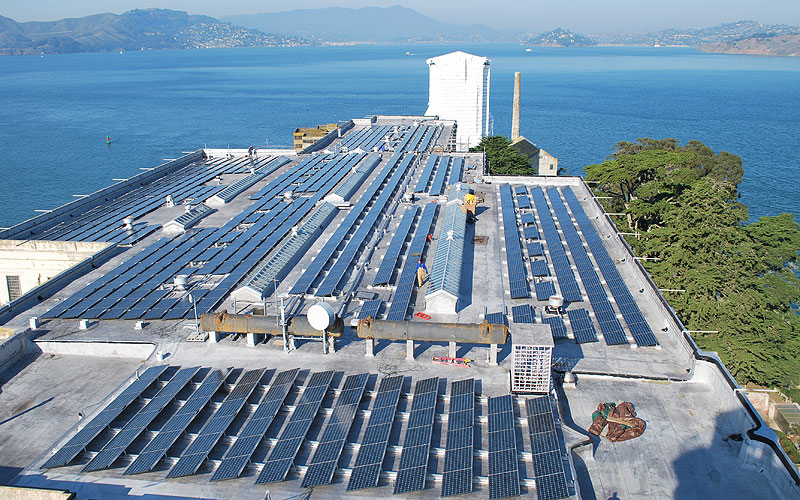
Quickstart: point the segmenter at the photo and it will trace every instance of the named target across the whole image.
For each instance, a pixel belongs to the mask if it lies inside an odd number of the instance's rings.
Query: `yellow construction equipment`
[[[469,193],[464,196],[462,205],[462,209],[467,215],[467,221],[472,222],[476,214],[476,207],[478,200],[475,194]]]

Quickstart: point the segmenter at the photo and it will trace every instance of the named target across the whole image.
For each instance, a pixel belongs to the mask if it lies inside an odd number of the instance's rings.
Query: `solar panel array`
[[[340,155],[341,167],[333,168],[332,163],[318,169],[320,158],[304,161],[280,175],[252,198],[260,199],[218,229],[195,229],[171,240],[162,239],[132,257],[120,266],[80,290],[47,312],[45,317],[55,317],[117,319],[178,319],[190,314],[193,308],[187,299],[186,292],[171,291],[174,276],[181,274],[189,279],[198,314],[208,312],[227,295],[234,286],[284,238],[349,171],[346,166],[355,164],[366,157],[366,162],[374,161],[377,155]],[[299,198],[290,203],[282,201],[282,193],[296,182],[306,178],[317,180],[327,187],[311,196]],[[204,284],[210,282],[211,274],[225,277],[209,288]]]
[[[211,418],[203,427],[195,438],[168,473],[166,478],[179,477],[195,474],[243,406],[263,376],[265,368],[247,371],[240,377],[232,391],[227,396]]]
[[[215,160],[214,159],[196,161],[165,173],[155,172],[142,173],[128,180],[129,187],[107,192],[101,202],[69,217],[55,221],[42,216],[41,221],[25,229],[8,231],[2,236],[6,239],[28,239],[74,241],[106,241],[124,245],[134,244],[159,228],[158,224],[134,223],[134,230],[126,230],[121,223],[122,219],[129,216],[135,220],[162,207],[168,195],[178,204],[204,200],[227,187],[223,185],[205,185],[219,175],[239,172],[238,159]],[[256,166],[260,168],[275,157],[265,157],[258,160]],[[83,199],[72,202],[76,205],[86,203]]]
[[[159,392],[129,421],[121,429],[89,462],[82,470],[87,471],[94,471],[109,468],[113,463],[152,422],[164,408],[176,398],[178,392],[185,387],[198,371],[199,367],[180,369]]]
[[[552,317],[542,317],[542,323],[550,325],[551,329],[551,333],[554,340],[561,339],[568,339],[566,324],[565,326],[563,319],[559,316],[554,316]]]
[[[355,460],[347,487],[348,491],[378,486],[379,477],[395,415],[403,383],[403,376],[384,377],[380,383],[369,417],[361,444]]]
[[[566,187],[563,192],[564,196],[572,211],[587,243],[610,290],[637,345],[642,346],[656,346],[658,342],[649,325],[645,319],[628,288],[618,271],[605,246],[588,218],[571,188]]]
[[[424,208],[408,250],[403,268],[397,282],[395,292],[392,298],[392,302],[387,313],[386,319],[392,321],[403,321],[407,314],[415,282],[418,259],[423,258],[427,237],[431,229],[432,223],[438,207],[437,203],[427,203]]]
[[[238,434],[237,438],[233,445],[228,451],[212,476],[211,481],[235,478],[239,476],[247,465],[255,450],[262,440],[284,402],[289,392],[294,385],[299,369],[293,369],[278,373],[272,382],[269,389],[265,394],[245,426]]]
[[[535,323],[534,316],[534,311],[531,305],[527,304],[513,306],[512,309],[513,321],[516,323],[531,324]]]
[[[376,148],[382,147],[384,143],[384,139],[387,135],[391,135],[393,127],[389,125],[372,125],[363,129],[351,132],[344,137],[340,145],[352,151],[358,147],[364,151],[371,151]]]
[[[153,469],[161,459],[166,455],[167,451],[184,432],[186,428],[199,413],[208,403],[224,381],[229,371],[213,370],[204,380],[198,389],[193,392],[184,404],[180,408],[160,430],[155,438],[147,444],[125,471],[125,475],[147,472]]]
[[[48,468],[64,466],[70,463],[77,455],[85,450],[89,444],[104,430],[132,403],[166,370],[167,364],[149,368],[143,373],[98,414],[43,464],[42,468]]]
[[[408,168],[415,158],[415,155],[406,155],[380,192],[379,196],[369,208],[366,214],[357,214],[363,216],[356,230],[351,236],[347,244],[340,254],[315,293],[316,296],[326,296],[333,295],[338,288],[346,273],[351,270],[356,257],[362,250],[362,246],[372,232],[377,221],[383,216],[385,207],[394,195],[397,187],[403,179]]]
[[[577,282],[570,266],[570,262],[564,249],[549,207],[540,187],[535,187],[531,191],[550,255],[550,257],[563,298],[570,302],[579,302],[583,300]]]
[[[523,258],[512,195],[511,187],[508,184],[500,185],[501,205],[503,217],[503,225],[510,292],[512,299],[530,297],[530,291],[525,266],[523,262]]]
[[[568,245],[586,291],[591,305],[600,326],[605,342],[609,345],[627,344],[628,342],[624,331],[609,300],[579,235],[566,208],[563,203],[557,189],[549,188],[547,193],[554,211],[560,223],[564,237]]]
[[[358,219],[360,219],[368,205],[381,189],[385,181],[400,163],[402,159],[402,153],[395,153],[390,159],[364,193],[353,206],[348,214],[336,230],[330,237],[312,262],[290,290],[290,294],[305,294],[312,285],[351,230]],[[405,163],[406,169],[409,163]]]
[[[445,186],[446,175],[448,170],[449,165],[452,159],[450,156],[443,156],[440,160],[435,174],[428,192],[432,196],[437,196],[443,194]]]
[[[304,476],[301,487],[306,488],[331,483],[338,461],[357,412],[369,374],[364,373],[356,375],[351,375],[346,378],[334,408]]]
[[[588,312],[586,309],[572,309],[567,311],[567,315],[568,315],[575,339],[577,343],[596,342],[597,340],[597,334]]]
[[[379,285],[389,283],[404,245],[417,214],[419,211],[419,207],[415,205],[407,208],[404,213],[391,241],[384,255],[379,268],[373,281],[373,285]]]
[[[316,415],[333,378],[334,371],[328,371],[314,373],[305,388],[288,422],[279,435],[278,441],[270,451],[264,466],[256,480],[256,484],[275,482],[284,480],[292,465],[295,457]]]
[[[474,419],[475,389],[474,378],[451,383],[447,429],[446,446],[443,471],[441,497],[445,497],[471,492],[473,488]]]
[[[430,180],[434,170],[436,164],[439,159],[439,155],[430,155],[423,169],[419,179],[414,190],[415,193],[420,193],[425,192]]]
[[[520,495],[520,487],[515,428],[515,420],[512,395],[506,395],[488,399],[488,412],[489,472],[489,499],[503,498]]]
[[[414,394],[410,411],[398,469],[394,487],[394,494],[410,492],[424,489],[431,443],[432,431],[438,392],[439,377],[433,377],[415,382]]]
[[[450,185],[462,182],[463,173],[464,169],[464,158],[458,157],[453,158],[448,183]]]
[[[551,401],[549,395],[526,399],[526,406],[534,474],[537,498],[539,500],[553,500],[570,496],[566,480],[563,462],[562,460]]]

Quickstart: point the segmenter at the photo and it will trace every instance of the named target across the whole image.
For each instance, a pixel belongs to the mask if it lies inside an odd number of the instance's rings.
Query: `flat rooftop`
[[[95,263],[58,277],[1,311],[18,344],[3,358],[0,436],[0,479],[14,485],[66,489],[86,498],[123,496],[197,498],[286,498],[309,492],[310,477],[324,477],[312,490],[323,498],[392,496],[427,499],[470,485],[463,498],[493,498],[529,494],[542,498],[695,498],[766,490],[790,499],[798,487],[769,443],[769,431],[749,432],[763,423],[719,362],[697,349],[580,177],[493,177],[485,175],[481,153],[452,153],[453,123],[422,117],[377,117],[355,120],[300,155],[292,151],[200,150],[0,233],[4,239],[115,242]],[[194,313],[276,314],[282,297],[291,316],[302,316],[320,300],[331,305],[346,326],[327,355],[319,338],[296,337],[293,351],[277,336],[197,335]],[[367,341],[357,335],[359,319],[368,317],[420,333],[432,324],[507,325],[510,337],[492,360],[492,347],[478,342],[415,342]],[[552,391],[541,394],[511,393],[512,348],[531,324],[548,326],[538,344],[552,348]],[[619,444],[586,433],[598,403],[631,401],[648,427],[642,436]],[[78,438],[139,383],[143,387],[64,464],[42,467]],[[126,469],[142,463],[195,403],[199,405],[147,472],[126,476]],[[279,392],[289,371],[297,370],[257,439],[250,438],[265,400]],[[399,376],[394,410],[379,411],[381,382]],[[281,452],[289,457],[284,479],[253,486],[260,475],[281,472]],[[472,359],[469,368],[432,363],[432,358],[453,356]],[[552,425],[550,448],[539,450],[540,425]],[[386,449],[373,468],[366,467],[375,440]],[[478,198],[474,219],[462,208],[465,192]],[[420,287],[415,278],[420,259],[430,273]],[[146,385],[140,377],[159,365],[167,367]],[[500,449],[497,425],[511,425]],[[204,401],[200,388],[221,376]],[[244,391],[247,371],[263,371]],[[566,299],[560,311],[549,307],[553,296]],[[329,482],[319,463],[333,460]],[[188,467],[189,474],[166,478],[171,471]],[[188,465],[197,448],[204,450],[196,465]],[[235,478],[211,481],[233,468]],[[377,418],[388,418],[385,436]]]

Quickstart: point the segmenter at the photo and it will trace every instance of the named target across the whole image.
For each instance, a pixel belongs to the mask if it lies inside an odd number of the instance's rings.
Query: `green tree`
[[[476,146],[470,149],[471,152],[481,152],[485,150],[490,169],[491,175],[516,175],[523,176],[536,175],[536,169],[531,166],[531,162],[524,154],[509,146],[510,142],[506,137],[497,135],[482,138],[481,142]]]
[[[740,157],[724,152],[717,154],[697,140],[681,147],[674,139],[658,140],[643,138],[634,143],[620,142],[605,163],[585,167],[587,181],[594,181],[596,194],[611,197],[603,200],[610,212],[625,213],[614,222],[642,235],[628,240],[639,256],[659,258],[645,264],[659,287],[686,290],[666,297],[689,330],[720,331],[694,335],[701,348],[717,351],[739,382],[773,386],[796,385],[800,378],[800,319],[795,308],[800,301],[800,280],[795,272],[800,244],[800,228],[790,213],[761,219],[749,225],[747,207],[738,202],[737,186],[744,174]]]

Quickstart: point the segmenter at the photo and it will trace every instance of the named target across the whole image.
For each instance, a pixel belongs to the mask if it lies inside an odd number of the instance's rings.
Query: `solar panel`
[[[547,281],[542,281],[534,284],[536,299],[540,301],[544,301],[548,300],[551,296],[556,294],[556,290],[553,282]]]
[[[464,166],[464,158],[457,157],[454,158],[452,163],[451,170],[448,182],[449,185],[455,184],[462,181]]]
[[[501,204],[503,219],[503,228],[504,232],[510,295],[512,299],[530,297],[530,292],[526,271],[526,267],[524,266],[521,246],[512,196],[511,188],[508,184],[500,185]]]
[[[539,500],[552,500],[570,496],[567,484],[558,438],[551,400],[549,396],[526,399],[527,416],[537,498]]]
[[[416,205],[406,209],[386,252],[379,268],[373,281],[373,285],[387,284],[390,281],[406,239],[419,209]]]
[[[127,475],[145,472],[152,470],[176,440],[182,435],[186,428],[213,396],[225,380],[228,371],[214,370],[204,380],[198,389],[193,392],[181,407],[159,431],[155,438],[141,451],[137,457],[123,473]]]
[[[593,342],[597,342],[597,336],[596,331],[587,310],[583,309],[575,309],[567,311],[567,312],[576,342],[578,343]]]
[[[300,487],[306,488],[331,483],[334,472],[360,403],[369,374],[364,373],[356,375],[350,375],[346,379],[341,392],[307,470]]]
[[[494,313],[489,313],[485,315],[485,319],[487,323],[491,324],[500,325],[507,325],[507,322],[504,313],[500,312]]]
[[[616,267],[602,241],[588,218],[571,188],[567,187],[563,190],[564,196],[572,211],[586,241],[610,290],[637,345],[642,346],[654,346],[659,344],[656,338]]]
[[[357,319],[362,319],[367,317],[376,318],[379,312],[381,306],[384,301],[377,299],[367,301],[363,304],[359,313]]]
[[[327,371],[314,373],[302,394],[287,424],[281,432],[275,445],[268,456],[263,468],[256,480],[256,484],[280,481],[284,480],[305,437],[316,415],[333,378],[334,371]]]
[[[529,212],[526,212],[521,214],[521,221],[523,225],[524,226],[535,225],[535,218],[533,214]]]
[[[430,445],[438,388],[438,377],[416,381],[406,433],[400,459],[400,464],[397,474],[394,487],[394,494],[403,493],[424,489],[429,455]]]
[[[430,179],[432,173],[436,163],[438,159],[438,155],[430,155],[423,170],[417,183],[414,192],[416,193],[420,193],[424,192]]]
[[[444,184],[449,164],[452,158],[448,156],[443,156],[440,160],[432,182],[428,192],[431,196],[437,196],[442,194],[444,189]]]
[[[473,488],[474,416],[475,388],[473,379],[468,379],[451,383],[446,443],[441,495],[443,497],[471,492]]]
[[[396,376],[382,378],[367,424],[364,436],[353,467],[351,473],[347,488],[348,491],[377,486],[380,472],[386,449],[403,382],[403,376]]]
[[[489,398],[488,403],[489,412],[488,416],[489,432],[488,436],[489,448],[489,499],[503,498],[520,495],[520,486],[515,431],[515,421],[512,395],[506,395],[501,397]]]
[[[198,372],[199,367],[180,369],[159,392],[129,421],[123,427],[100,451],[83,469],[83,471],[95,471],[111,467],[113,463],[152,422],[164,408],[174,400],[177,394],[194,376]]]
[[[281,372],[275,378],[254,412],[245,426],[240,432],[235,443],[227,452],[221,463],[212,476],[211,481],[235,478],[241,474],[283,404],[285,399],[295,382],[299,369],[294,369]]]
[[[553,340],[569,338],[567,336],[567,328],[564,324],[564,320],[559,316],[553,316],[548,318],[542,318],[542,322],[550,326],[550,330],[553,336]]]
[[[195,474],[206,458],[240,410],[263,376],[266,369],[262,368],[245,372],[239,379],[233,389],[226,397],[212,417],[204,426],[176,463],[167,474],[167,478],[184,476]]]
[[[164,371],[168,365],[162,365],[149,368],[143,373],[124,390],[52,456],[44,464],[41,468],[52,468],[66,465],[85,449],[93,439],[110,425],[112,421],[116,418],[152,384]]]
[[[534,313],[532,307],[528,304],[513,306],[512,309],[513,321],[516,323],[520,323],[531,324],[535,323],[534,318]]]
[[[438,206],[436,203],[427,203],[418,223],[401,272],[394,295],[392,297],[392,302],[387,312],[386,319],[392,321],[403,321],[407,314],[416,278],[416,271],[418,260],[424,252],[427,238]]]
[[[549,271],[546,260],[540,259],[538,260],[532,260],[530,261],[532,273],[533,276],[538,277],[549,276]]]

